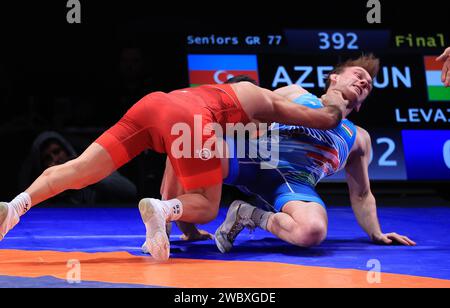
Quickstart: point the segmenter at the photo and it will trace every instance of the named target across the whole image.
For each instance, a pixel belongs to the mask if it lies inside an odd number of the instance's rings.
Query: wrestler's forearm
[[[337,127],[342,120],[343,116],[342,111],[337,107],[333,105],[330,105],[323,108],[317,109],[307,108],[307,111],[303,110],[301,116],[299,116],[298,120],[300,123],[296,125],[301,125],[313,128],[325,130],[330,129]]]
[[[195,224],[191,223],[187,223],[179,221],[176,222],[177,226],[184,235],[192,235],[199,234],[199,231]]]
[[[376,201],[374,195],[370,193],[366,196],[362,197],[351,197],[351,202],[353,210],[359,224],[372,240],[374,235],[382,233],[379,222],[377,213]]]
[[[339,124],[342,119],[342,111],[337,106],[331,105],[318,109],[314,109],[306,107],[305,106],[293,103],[291,101],[285,100],[285,101],[274,104],[274,109],[270,116],[270,122],[277,122],[289,125],[299,125],[323,130],[335,128]]]
[[[306,109],[298,111],[297,125],[301,125],[313,128],[325,130],[334,128],[338,126],[342,119],[342,111],[335,106],[331,105],[323,108],[318,109],[314,109],[306,107]],[[305,107],[300,105],[297,107]],[[296,123],[292,123],[295,125]]]

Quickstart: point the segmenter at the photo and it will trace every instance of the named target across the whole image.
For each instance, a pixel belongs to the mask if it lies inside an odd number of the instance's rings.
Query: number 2
[[[355,50],[357,50],[359,48],[358,45],[354,44],[357,42],[358,38],[357,34],[350,32],[352,33],[347,33],[347,37],[349,37],[353,39],[349,42],[348,47],[348,49]]]
[[[443,148],[443,153],[444,161],[448,169],[449,168],[450,170],[450,140],[447,140],[444,145]]]
[[[378,162],[379,166],[388,167],[392,167],[397,166],[397,161],[395,160],[387,160],[392,154],[395,151],[396,147],[395,143],[392,139],[388,138],[378,138],[377,140],[377,144],[381,144],[384,143],[388,145],[388,148],[380,158]]]

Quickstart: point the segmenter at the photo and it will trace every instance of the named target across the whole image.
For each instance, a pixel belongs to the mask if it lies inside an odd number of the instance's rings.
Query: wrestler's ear
[[[339,75],[337,74],[330,74],[329,77],[330,81],[330,85],[332,85],[336,84],[339,78]]]

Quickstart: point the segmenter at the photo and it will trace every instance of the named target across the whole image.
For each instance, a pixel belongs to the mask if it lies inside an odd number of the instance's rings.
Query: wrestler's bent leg
[[[310,247],[318,245],[326,238],[328,220],[326,210],[320,204],[312,202],[292,201],[283,206],[282,212],[274,214],[268,219],[267,230],[281,239],[294,245],[302,247]]]

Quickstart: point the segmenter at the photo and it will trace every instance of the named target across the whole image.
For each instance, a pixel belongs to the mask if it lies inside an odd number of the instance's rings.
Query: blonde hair
[[[380,60],[371,53],[367,55],[363,55],[356,59],[351,59],[337,65],[329,74],[326,83],[325,91],[326,89],[327,91],[331,83],[330,76],[333,74],[339,74],[343,72],[347,67],[352,67],[356,66],[365,69],[370,75],[374,79],[377,75],[379,71],[380,67]]]

